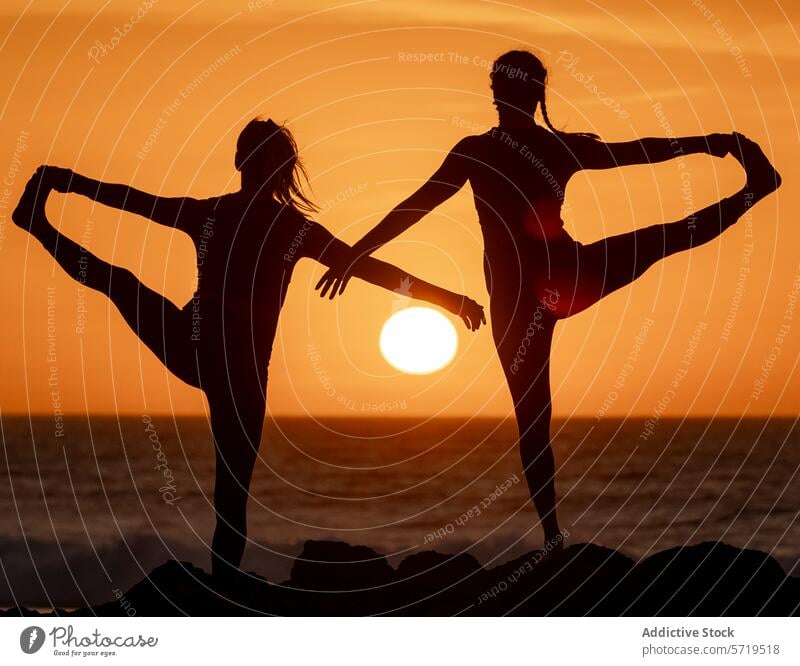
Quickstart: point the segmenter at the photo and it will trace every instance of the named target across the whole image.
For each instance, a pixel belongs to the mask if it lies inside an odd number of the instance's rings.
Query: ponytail
[[[541,113],[544,121],[548,128],[555,134],[559,136],[566,136],[564,135],[583,137],[599,140],[600,136],[594,133],[586,132],[566,132],[556,129],[551,122],[547,111],[544,90],[544,84],[542,90],[542,96],[540,102]]]

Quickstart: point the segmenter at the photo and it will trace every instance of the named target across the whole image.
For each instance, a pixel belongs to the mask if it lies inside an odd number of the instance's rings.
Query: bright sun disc
[[[380,335],[380,348],[384,358],[395,368],[408,374],[429,374],[446,366],[454,358],[458,344],[457,332],[451,322],[438,311],[425,307],[410,307],[397,312],[386,321]]]

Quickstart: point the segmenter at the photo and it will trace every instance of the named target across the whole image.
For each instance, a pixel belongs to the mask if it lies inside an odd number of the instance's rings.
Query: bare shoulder
[[[492,130],[490,130],[481,134],[469,135],[459,140],[451,150],[451,154],[470,156],[474,154],[486,140]]]
[[[176,228],[186,233],[196,241],[201,237],[211,235],[214,231],[216,212],[216,197],[201,199],[190,197],[181,197],[173,200],[177,206],[174,219]]]

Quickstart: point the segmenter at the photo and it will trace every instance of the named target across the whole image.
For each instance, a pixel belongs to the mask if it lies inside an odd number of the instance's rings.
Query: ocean
[[[285,579],[306,539],[335,539],[372,547],[396,563],[408,554],[430,549],[446,552],[470,552],[487,565],[499,564],[541,545],[542,536],[523,479],[513,420],[394,419],[377,416],[371,419],[268,419],[251,488],[248,547],[242,567],[278,581]],[[52,417],[5,416],[1,419],[3,450],[0,467],[0,606],[78,606],[110,600],[168,558],[187,560],[208,570],[214,517],[212,508],[214,455],[206,419],[165,416],[67,418],[56,424]],[[553,421],[560,521],[570,543],[594,542],[639,558],[670,547],[715,540],[771,553],[788,572],[800,573],[800,436],[798,419],[733,419],[645,420],[604,418]]]

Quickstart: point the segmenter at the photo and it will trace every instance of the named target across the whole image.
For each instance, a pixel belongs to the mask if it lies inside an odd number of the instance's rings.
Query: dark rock
[[[715,616],[784,615],[797,613],[797,587],[789,584],[792,580],[786,576],[782,568],[774,558],[760,551],[744,550],[719,542],[705,542],[697,545],[670,549],[653,555],[636,566],[626,584],[630,606],[620,610],[627,615],[666,616]]]
[[[283,584],[282,596],[287,614],[296,615],[306,615],[311,608],[314,615],[361,615],[382,613],[386,608],[387,587],[392,588],[396,573],[381,554],[365,546],[353,546],[341,542],[309,540],[305,544],[303,550],[292,567],[290,579]]]
[[[443,616],[459,614],[468,610],[475,600],[475,591],[487,587],[489,575],[471,554],[446,555],[433,551],[425,551],[405,558],[400,564],[397,571],[397,586],[394,597],[396,601],[394,613],[411,616],[418,615]]]
[[[383,586],[389,584],[394,580],[395,572],[382,555],[365,546],[352,546],[342,542],[308,540],[293,566],[290,579],[286,584],[296,588],[317,591],[353,591]]]
[[[481,592],[475,612],[482,615],[514,615],[535,616],[554,615],[561,616],[614,615],[613,592],[619,581],[634,568],[634,561],[616,551],[592,544],[579,544],[567,548],[561,553],[546,554],[542,551],[536,551],[490,570],[492,587]]]
[[[98,615],[122,616],[132,614],[139,616],[179,616],[188,615],[205,616],[222,614],[229,615],[239,614],[209,574],[187,562],[169,561],[153,571],[119,598],[94,608]]]

